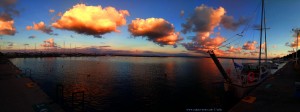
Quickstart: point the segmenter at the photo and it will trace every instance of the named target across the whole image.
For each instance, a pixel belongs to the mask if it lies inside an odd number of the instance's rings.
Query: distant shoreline
[[[153,55],[144,55],[136,54],[138,55],[126,54],[97,54],[79,53],[68,53],[64,54],[58,53],[19,53],[15,52],[13,53],[2,53],[8,58],[36,58],[53,57],[105,57],[113,57],[117,56],[128,57],[165,57],[163,58],[170,57],[176,57],[193,58],[210,58],[212,57],[206,56],[171,56]],[[232,59],[249,60],[258,60],[258,58],[247,58],[235,57],[237,58],[231,57],[217,57],[220,59]],[[272,57],[271,59],[273,59]]]

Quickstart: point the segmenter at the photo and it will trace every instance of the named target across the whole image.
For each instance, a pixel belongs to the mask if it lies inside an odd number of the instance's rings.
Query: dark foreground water
[[[189,111],[189,109],[208,109],[216,111],[226,111],[234,104],[236,99],[232,98],[231,94],[227,93],[224,89],[223,79],[215,65],[210,58],[188,58],[170,57],[166,58],[154,57],[71,57],[57,58],[16,58],[11,60],[16,66],[22,69],[32,69],[32,77],[48,95],[54,99],[56,98],[56,85],[61,84],[65,86],[65,91],[69,92],[84,91],[85,95],[85,107],[86,111],[113,111],[118,112],[129,111],[133,112],[138,111],[142,112],[175,111]],[[230,60],[222,60],[222,64],[226,67],[231,66]]]

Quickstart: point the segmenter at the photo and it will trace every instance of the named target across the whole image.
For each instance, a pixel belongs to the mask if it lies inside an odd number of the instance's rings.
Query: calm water
[[[16,66],[22,69],[28,68],[32,70],[32,77],[50,97],[55,98],[56,94],[56,84],[63,84],[67,92],[81,91],[85,91],[86,110],[93,111],[178,111],[186,111],[186,109],[216,108],[225,111],[232,106],[233,102],[230,94],[226,93],[224,90],[223,80],[218,70],[210,58],[188,58],[170,57],[166,58],[154,57],[70,57],[58,58],[16,58],[11,60]],[[221,60],[226,69],[232,66],[231,60]]]

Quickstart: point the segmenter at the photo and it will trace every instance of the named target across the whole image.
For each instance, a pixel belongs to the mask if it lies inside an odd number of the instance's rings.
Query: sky
[[[36,49],[39,51],[50,51],[65,52],[64,49],[77,49],[72,52],[86,52],[136,54],[181,55],[205,56],[207,51],[213,49],[218,56],[245,57],[257,57],[260,43],[259,38],[261,34],[259,30],[261,14],[261,0],[29,0],[0,0],[0,44],[2,52],[15,51],[23,52]],[[293,51],[297,45],[295,42],[296,36],[292,29],[300,28],[300,16],[297,12],[300,2],[296,0],[265,0],[265,13],[267,45],[269,57],[275,57],[287,55]],[[266,45],[262,40],[262,49]]]

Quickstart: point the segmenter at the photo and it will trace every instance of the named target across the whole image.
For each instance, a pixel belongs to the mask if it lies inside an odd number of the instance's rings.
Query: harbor
[[[300,64],[299,60],[300,16],[294,13],[298,9],[300,1],[260,0],[188,0],[161,0],[131,1],[109,0],[98,1],[92,0],[66,0],[62,1],[52,0],[41,1],[37,0],[30,1],[18,0],[0,0],[0,112],[200,112],[286,112],[298,112],[300,105]]]

